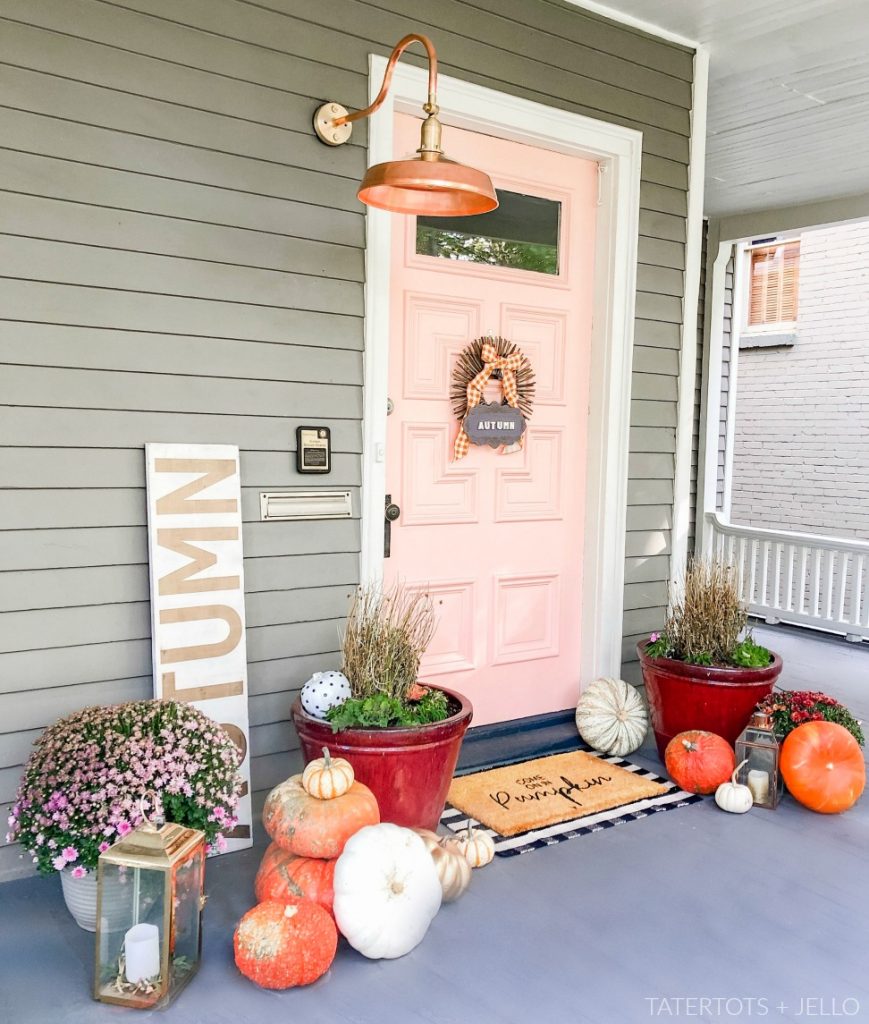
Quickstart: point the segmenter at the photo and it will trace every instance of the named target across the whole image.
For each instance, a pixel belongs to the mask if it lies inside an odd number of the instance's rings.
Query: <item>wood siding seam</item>
[[[361,240],[365,214],[358,208],[352,181],[333,175],[328,171],[318,172],[295,168],[318,179],[322,185],[336,181],[342,184],[347,181],[353,199],[342,207],[337,197],[326,194],[320,203],[308,198],[258,190],[252,187],[241,189],[214,182],[101,163],[63,155],[7,145],[0,146],[0,150],[39,161],[56,161],[62,164],[106,172],[110,175],[126,175],[164,186],[168,182],[204,192],[214,190],[220,193],[230,193],[235,197],[248,197],[287,204],[287,208],[306,211],[330,210],[337,221],[347,221],[360,229],[359,236]],[[181,216],[177,214],[75,199],[69,197],[27,191],[23,188],[11,189],[7,187],[4,191],[45,199],[80,203],[100,209],[115,209],[137,214],[169,218],[201,224],[290,238],[296,237],[359,249],[359,241],[349,242],[315,236],[295,235],[270,228]],[[6,167],[4,181],[8,182],[10,170]],[[32,112],[16,111],[29,117]],[[0,117],[5,108],[0,105]]]
[[[138,132],[113,126],[108,126],[77,118],[52,114],[7,103],[0,104],[0,108],[39,118],[54,120],[69,124],[90,128],[152,142],[156,142],[206,153],[239,158],[269,165],[284,169],[293,169],[305,171],[316,171],[315,167],[256,156],[248,153],[222,149],[216,146],[206,146],[199,143],[192,143],[143,132]],[[356,168],[348,168],[346,175],[334,169],[329,172],[334,177],[356,182],[364,169],[362,160],[359,160],[358,174]],[[294,131],[290,129],[279,129],[299,138],[303,150],[309,141],[307,133]],[[356,147],[361,154],[364,149]]]
[[[327,280],[354,283],[358,283],[361,278],[323,274],[305,274],[279,267],[238,262],[145,249],[91,242],[72,241],[68,239],[10,231],[0,231],[0,238],[18,238],[29,241],[48,242],[56,245],[73,246],[107,252],[150,256],[215,266],[282,274],[288,277],[308,278],[312,281]]]

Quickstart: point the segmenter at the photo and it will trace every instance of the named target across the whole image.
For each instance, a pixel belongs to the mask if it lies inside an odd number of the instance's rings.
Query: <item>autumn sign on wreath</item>
[[[483,337],[475,340],[461,352],[453,372],[451,394],[454,413],[462,425],[454,445],[454,462],[462,459],[468,452],[471,444],[500,448],[502,454],[513,445],[523,446],[527,421],[532,414],[535,383],[534,373],[527,358],[515,344],[502,337]],[[503,401],[484,403],[482,398],[489,379],[501,379]]]

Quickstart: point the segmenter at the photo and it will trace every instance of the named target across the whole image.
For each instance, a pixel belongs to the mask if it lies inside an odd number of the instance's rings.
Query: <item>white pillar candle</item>
[[[125,974],[128,982],[135,984],[143,980],[155,977],[160,973],[159,929],[155,925],[143,923],[130,928],[125,934],[124,942],[125,960]]]
[[[748,774],[747,783],[752,795],[754,803],[764,803],[768,801],[770,783],[769,774],[761,770],[750,770]]]

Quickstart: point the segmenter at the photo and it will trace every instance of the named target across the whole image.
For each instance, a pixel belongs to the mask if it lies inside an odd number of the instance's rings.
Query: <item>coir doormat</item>
[[[449,792],[448,803],[441,820],[452,831],[460,831],[473,821],[482,824],[494,840],[497,854],[508,855],[520,853],[698,801],[702,798],[686,792],[638,765],[585,748],[508,765],[455,778]]]

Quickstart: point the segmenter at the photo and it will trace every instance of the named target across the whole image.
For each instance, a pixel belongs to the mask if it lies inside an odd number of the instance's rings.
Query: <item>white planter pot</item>
[[[83,929],[92,932],[96,931],[97,897],[97,873],[93,871],[88,873],[85,877],[77,879],[73,877],[70,871],[65,870],[60,873],[63,894],[67,907],[78,925]]]

